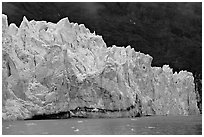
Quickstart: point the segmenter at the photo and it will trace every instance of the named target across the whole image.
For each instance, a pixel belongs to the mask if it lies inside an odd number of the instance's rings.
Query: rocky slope
[[[135,52],[130,46],[120,48],[115,46],[107,47],[101,36],[96,35],[92,33],[83,25],[79,25],[75,23],[70,23],[67,18],[61,20],[56,24],[44,21],[29,21],[24,17],[19,29],[15,24],[8,24],[6,15],[2,15],[2,105],[2,116],[5,120],[28,119],[40,115],[53,115],[62,114],[65,118],[73,116],[88,117],[131,117],[147,115],[183,115],[200,114],[197,106],[194,80],[192,73],[184,71],[173,74],[172,70],[165,64],[162,68],[156,67],[151,67],[152,57],[139,52]]]

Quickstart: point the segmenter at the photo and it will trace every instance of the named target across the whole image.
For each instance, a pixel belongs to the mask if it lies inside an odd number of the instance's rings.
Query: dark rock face
[[[41,21],[28,21],[25,17],[19,29],[13,23],[8,26],[7,17],[3,14],[3,24],[2,28],[3,34],[2,41],[3,49],[3,77],[2,81],[3,113],[3,119],[7,120],[24,119],[28,119],[40,115],[49,115],[52,117],[58,114],[63,118],[74,117],[132,117],[146,115],[187,115],[200,114],[197,106],[194,79],[190,72],[183,71],[173,74],[172,70],[166,65],[163,68],[151,67],[152,57],[135,51],[129,46],[120,48],[115,46],[107,48],[105,43],[101,37],[91,33],[82,25],[69,23],[68,19],[62,19],[57,24]]]

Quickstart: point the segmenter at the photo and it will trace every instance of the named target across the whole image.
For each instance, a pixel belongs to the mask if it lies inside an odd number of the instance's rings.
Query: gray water
[[[37,135],[42,134],[66,135],[66,134],[70,135],[79,134],[86,135],[91,134],[98,135],[96,134],[109,135],[115,135],[113,134],[122,135],[135,134],[139,135],[148,134],[152,135],[157,134],[165,135],[169,134],[173,135],[178,134],[192,134],[197,135],[195,134],[202,135],[202,115],[198,116],[156,116],[136,118],[126,118],[104,119],[72,119],[50,120],[39,120],[17,121],[2,121],[2,133],[3,135],[7,134],[11,134],[15,135],[20,134],[33,134]]]

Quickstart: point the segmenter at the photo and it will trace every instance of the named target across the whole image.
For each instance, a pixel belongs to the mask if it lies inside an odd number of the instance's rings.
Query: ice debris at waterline
[[[8,26],[7,16],[2,14],[2,52],[3,56],[2,69],[2,97],[3,111],[2,116],[4,120],[28,119],[38,115],[47,115],[64,114],[65,118],[73,116],[86,117],[130,117],[150,115],[188,115],[199,114],[196,99],[194,80],[192,73],[185,71],[173,74],[172,70],[166,64],[162,68],[158,67],[151,67],[152,57],[139,52],[135,52],[130,46],[125,47],[116,47],[118,46],[107,47],[101,36],[91,33],[83,24],[79,25],[76,23],[70,23],[68,18],[64,18],[56,24],[44,21],[29,21],[24,17],[19,29],[13,22]]]

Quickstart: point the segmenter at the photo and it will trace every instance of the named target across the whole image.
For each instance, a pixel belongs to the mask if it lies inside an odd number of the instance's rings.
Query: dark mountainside
[[[116,45],[119,46],[127,46],[129,45],[137,51],[141,51],[143,53],[151,55],[154,58],[151,66],[158,66],[162,67],[164,64],[168,64],[175,71],[186,70],[192,72],[195,78],[196,88],[200,95],[202,96],[201,88],[202,70],[202,3],[118,3],[2,3],[2,12],[8,16],[9,24],[14,23],[19,27],[23,17],[26,16],[28,20],[45,20],[48,22],[57,22],[64,17],[68,17],[71,22],[78,22],[79,24],[83,24],[93,32],[95,31],[98,35],[101,35],[108,46]]]

